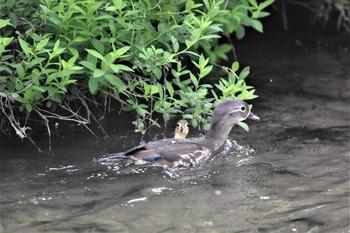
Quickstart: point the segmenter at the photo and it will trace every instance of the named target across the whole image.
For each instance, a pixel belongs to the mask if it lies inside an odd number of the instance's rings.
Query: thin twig
[[[111,101],[111,96],[108,96],[108,113],[112,112],[111,111],[111,105],[112,99]]]
[[[103,112],[103,115],[98,119],[100,120],[104,119],[107,109],[107,100],[108,96],[104,96]]]
[[[94,137],[98,138],[97,137],[91,129],[85,124],[83,125]]]
[[[71,116],[62,116],[57,114],[38,107],[36,108],[42,112],[45,112],[52,115],[45,115],[46,118],[52,118],[60,120],[70,121],[77,122],[79,126],[81,124],[83,124],[84,125],[88,123],[86,119],[82,120],[71,118],[74,116],[79,116],[74,112],[73,111]],[[62,105],[60,105],[61,108],[65,107]],[[65,110],[69,111],[68,109],[64,108]]]
[[[100,123],[92,113],[91,114],[92,117],[99,126],[102,131],[105,135],[105,138],[109,138],[109,135],[108,134]]]
[[[232,51],[234,58],[235,61],[238,61],[235,48],[232,40],[230,36],[228,36],[229,41],[232,47]]]
[[[79,95],[79,92],[78,95],[78,100],[79,98],[82,104],[83,104],[86,109],[86,111],[88,116],[88,120],[90,123],[90,116],[92,116],[92,117],[95,121],[100,127],[100,128],[105,135],[106,138],[110,137],[109,136],[106,131],[105,131],[103,127],[97,119],[92,113],[89,107],[84,98]]]
[[[281,8],[282,12],[282,16],[283,28],[286,30],[288,30],[288,21],[286,13],[285,4],[285,2],[283,1],[282,1],[281,5],[282,4]]]
[[[90,118],[91,112],[84,98],[83,98],[78,94],[77,93],[77,98],[78,98],[85,108],[87,116],[87,119],[89,123],[91,122]]]
[[[82,120],[80,121],[84,121],[84,124],[86,124],[90,123],[90,120],[88,119],[86,119],[77,113],[81,110],[80,109],[79,107],[78,110],[75,112],[71,109],[67,103],[63,100],[63,103],[66,105],[61,105],[59,106],[71,113],[74,114],[74,115],[76,118]]]
[[[0,98],[1,102],[1,108],[3,113],[9,121],[11,125],[15,131],[17,135],[18,136],[22,139],[24,138],[28,138],[31,143],[37,148],[39,152],[43,152],[42,151],[38,145],[32,140],[32,138],[27,135],[26,130],[31,128],[29,127],[24,127],[26,126],[21,127],[19,122],[18,122],[15,120],[11,104],[7,98],[6,97],[5,104],[2,99],[3,98]],[[7,114],[4,108],[5,105],[6,107],[10,112],[11,117]]]
[[[52,143],[51,132],[49,124],[49,122],[48,118],[44,115],[36,108],[35,109],[35,110],[39,116],[43,119],[45,125],[46,125],[49,137],[49,148],[51,151],[52,147]]]

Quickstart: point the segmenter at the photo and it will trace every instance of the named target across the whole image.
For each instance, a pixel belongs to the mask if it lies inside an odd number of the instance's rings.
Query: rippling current
[[[251,57],[250,64],[253,70],[251,81],[257,88],[259,99],[254,101],[254,112],[261,117],[261,122],[250,124],[249,134],[235,126],[230,135],[225,152],[196,167],[174,171],[169,171],[146,164],[134,164],[126,159],[109,163],[98,161],[107,154],[123,150],[140,143],[140,135],[133,133],[131,124],[121,121],[112,122],[108,127],[118,129],[107,139],[95,139],[80,133],[66,133],[54,140],[53,150],[39,153],[29,146],[18,147],[13,143],[0,145],[1,195],[0,199],[1,215],[0,232],[198,232],[309,232],[349,232],[349,72],[350,55],[348,50],[329,52],[322,50],[304,51],[292,55],[279,53],[282,48],[265,48],[263,43],[260,47],[251,49],[243,56]],[[164,137],[163,130],[153,129],[144,141]],[[202,133],[191,129],[192,137]],[[172,136],[170,126],[165,136]]]

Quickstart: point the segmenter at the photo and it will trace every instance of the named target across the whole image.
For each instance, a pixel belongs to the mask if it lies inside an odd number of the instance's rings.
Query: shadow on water
[[[349,72],[350,57],[347,49],[330,52],[324,49],[305,50],[293,47],[286,47],[267,39],[256,45],[248,40],[240,46],[239,55],[251,58],[245,62],[254,67],[251,80],[258,90],[259,99],[254,102],[254,111],[262,118],[261,122],[251,125],[251,133],[246,133],[236,127],[231,133],[226,152],[211,159],[198,167],[174,171],[168,171],[145,164],[133,164],[126,160],[105,163],[97,162],[106,154],[123,150],[140,143],[140,136],[133,133],[129,123],[122,124],[123,119],[109,126],[120,130],[110,135],[110,139],[96,139],[75,133],[56,140],[53,151],[38,153],[27,148],[5,147],[0,159],[1,187],[1,232],[236,232],[349,232]],[[163,137],[161,130],[155,129],[146,141]],[[192,135],[199,135],[196,131],[192,130]]]

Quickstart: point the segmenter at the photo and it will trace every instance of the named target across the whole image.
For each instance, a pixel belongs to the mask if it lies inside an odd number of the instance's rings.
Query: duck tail
[[[115,160],[122,159],[133,159],[133,157],[129,155],[127,155],[123,152],[119,153],[115,153],[104,155],[106,156],[98,159],[96,160],[99,162],[111,162]]]

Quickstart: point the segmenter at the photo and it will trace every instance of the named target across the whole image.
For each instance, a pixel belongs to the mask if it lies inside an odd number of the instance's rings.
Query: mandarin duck
[[[174,168],[194,165],[198,163],[203,159],[207,158],[212,155],[218,153],[223,146],[233,126],[237,123],[246,119],[257,120],[261,120],[250,111],[248,104],[243,101],[234,99],[230,99],[222,102],[214,109],[209,129],[203,137],[183,139],[171,138],[158,140],[140,145],[120,153],[114,154],[111,158],[125,158],[129,157],[134,159],[152,162],[156,165],[165,168]]]
[[[178,121],[175,129],[175,133],[174,138],[177,139],[185,139],[189,132],[188,123],[186,120],[182,119]]]

